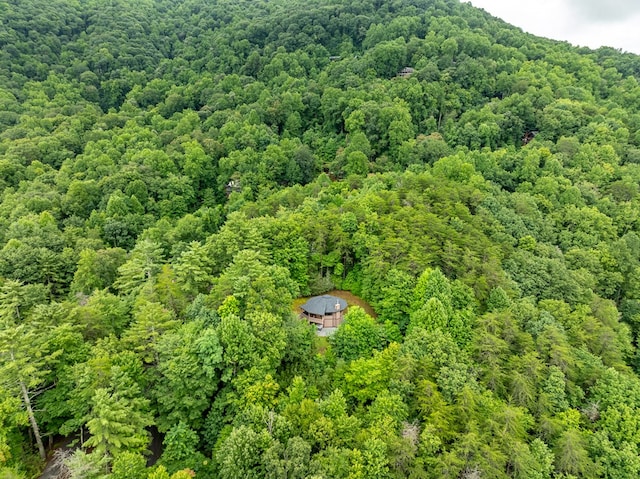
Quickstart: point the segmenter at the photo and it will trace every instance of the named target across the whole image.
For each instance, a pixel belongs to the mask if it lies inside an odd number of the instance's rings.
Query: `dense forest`
[[[640,57],[608,48],[590,50],[532,36],[458,0],[107,0],[3,0],[0,9],[0,479],[34,479],[48,465],[47,479],[210,479],[635,478],[640,477],[640,161]],[[372,304],[376,318],[353,306],[337,332],[327,340],[292,312],[293,299],[335,289],[349,290]]]

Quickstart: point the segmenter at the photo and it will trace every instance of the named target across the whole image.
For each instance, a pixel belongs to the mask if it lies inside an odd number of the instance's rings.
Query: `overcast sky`
[[[470,0],[470,4],[484,9],[491,14],[530,33],[540,36],[567,41],[575,45],[596,48],[600,46],[609,46],[631,52],[640,54],[640,0],[539,0],[535,1],[513,0]]]

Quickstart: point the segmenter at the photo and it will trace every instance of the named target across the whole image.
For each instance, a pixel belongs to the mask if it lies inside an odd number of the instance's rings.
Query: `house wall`
[[[314,315],[303,311],[302,316],[303,317],[313,324],[321,324],[325,328],[329,328],[338,327],[342,323],[343,319],[343,312],[339,312],[327,315],[321,316]]]
[[[337,327],[341,324],[342,320],[342,312],[332,314],[323,316],[323,327]]]
[[[323,318],[309,313],[303,312],[302,315],[305,318],[311,323],[316,324],[322,324],[324,328],[324,323]]]

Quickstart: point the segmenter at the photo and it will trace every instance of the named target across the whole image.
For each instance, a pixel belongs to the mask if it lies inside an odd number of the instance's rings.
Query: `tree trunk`
[[[46,460],[46,452],[44,447],[39,429],[31,405],[31,399],[30,401],[28,390],[24,382],[20,376],[18,380],[21,392],[22,392],[24,402],[36,441],[41,459],[44,461]],[[10,349],[10,356],[12,361],[15,362],[15,358],[14,351]]]
[[[39,429],[33,411],[27,389],[23,381],[20,379],[20,386],[27,411],[28,417],[32,427],[38,448],[41,459],[44,461],[46,460],[46,452],[44,447]]]

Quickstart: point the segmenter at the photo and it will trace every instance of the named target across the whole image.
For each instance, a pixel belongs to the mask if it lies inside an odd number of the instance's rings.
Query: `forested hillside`
[[[637,352],[640,317],[640,57],[605,48],[594,51],[530,36],[458,0],[135,0],[0,0],[0,479],[36,478],[49,461],[49,479],[210,479],[635,478],[640,477],[640,357]],[[291,312],[294,298],[345,289],[369,301],[378,316],[374,319],[355,306],[328,342]]]

